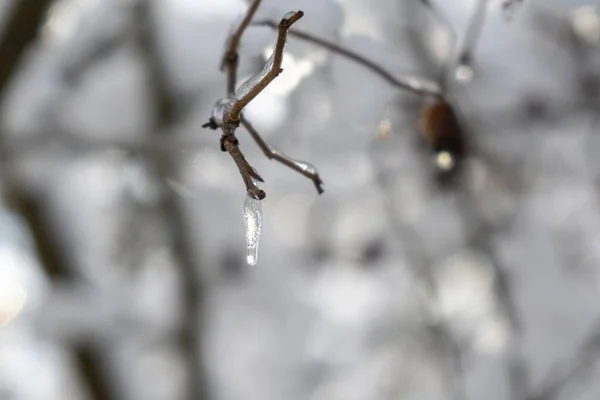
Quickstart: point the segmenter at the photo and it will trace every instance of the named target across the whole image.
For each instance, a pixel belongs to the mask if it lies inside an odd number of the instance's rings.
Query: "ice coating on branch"
[[[287,20],[294,16],[298,11],[289,11],[291,12],[287,12],[283,17],[283,19]]]
[[[217,101],[214,105],[211,111],[211,119],[219,126],[223,126],[224,118],[226,113],[230,111],[231,107],[231,100],[223,98]]]
[[[315,166],[314,165],[307,162],[297,160],[293,160],[294,163],[304,171],[311,174],[318,174],[318,171],[317,171]]]
[[[262,214],[261,201],[254,199],[247,194],[246,195],[244,205],[244,210],[243,214],[246,233],[246,249],[247,263],[253,267],[257,262],[259,242],[262,228]]]
[[[262,70],[255,76],[250,78],[241,85],[236,91],[233,97],[232,101],[236,102],[247,96],[250,91],[267,75],[273,66],[275,53],[273,53],[269,58],[265,64]]]
[[[283,158],[284,158],[294,164],[298,167],[303,171],[309,173],[309,174],[318,175],[318,171],[314,165],[304,161],[298,160],[293,159],[281,152],[277,149],[275,148],[271,148],[271,151],[275,154]]]

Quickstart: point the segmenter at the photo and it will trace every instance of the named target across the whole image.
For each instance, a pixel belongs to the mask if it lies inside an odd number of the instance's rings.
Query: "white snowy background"
[[[0,172],[2,188],[15,181],[23,195],[14,207],[9,192],[0,203],[0,400],[239,399],[249,400],[502,399],[521,400],[600,399],[600,373],[596,365],[600,350],[600,209],[598,204],[600,75],[600,3],[565,0],[523,0],[509,20],[493,0],[474,56],[474,79],[466,85],[451,79],[449,92],[461,109],[475,148],[465,166],[462,186],[444,192],[432,183],[429,158],[416,141],[419,97],[395,89],[364,68],[319,48],[290,37],[284,58],[284,73],[248,106],[246,114],[267,141],[289,155],[316,165],[325,183],[325,194],[317,195],[310,181],[265,157],[242,128],[237,131],[245,156],[265,179],[264,224],[257,266],[246,266],[242,208],[245,189],[233,161],[219,150],[219,132],[202,129],[214,102],[225,94],[226,80],[218,68],[227,34],[248,5],[240,0],[56,0],[35,45],[29,49],[2,103],[0,131],[10,150]],[[436,79],[451,54],[452,34],[420,2],[411,0],[264,0],[255,18],[276,20],[292,9],[306,12],[296,27],[345,45],[381,63],[396,75]],[[240,81],[258,71],[277,35],[269,28],[250,27],[242,39]],[[440,0],[432,2],[448,18],[460,41],[476,1]],[[158,78],[177,107],[171,122],[162,122],[155,94]],[[0,35],[11,6],[18,0],[0,0]],[[391,124],[391,135],[381,136],[380,121]],[[49,239],[44,257],[38,237]]]

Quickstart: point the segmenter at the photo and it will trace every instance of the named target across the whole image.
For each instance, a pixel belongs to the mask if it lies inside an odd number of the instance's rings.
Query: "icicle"
[[[247,263],[252,266],[253,266],[257,263],[258,249],[261,231],[262,229],[262,216],[261,201],[254,199],[247,194],[244,203],[244,211],[243,215],[246,232],[246,247]]]

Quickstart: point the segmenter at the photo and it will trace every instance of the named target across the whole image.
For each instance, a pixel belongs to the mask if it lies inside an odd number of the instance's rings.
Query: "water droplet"
[[[286,155],[275,148],[271,148],[271,151],[275,154],[293,163],[303,171],[308,173],[311,174],[316,175],[319,173],[314,165],[307,162],[294,159]]]
[[[462,84],[466,84],[470,83],[473,78],[474,74],[474,72],[471,66],[464,64],[457,67],[455,73],[455,77],[458,82]]]
[[[244,211],[243,215],[246,232],[246,249],[247,263],[252,266],[256,264],[258,256],[258,250],[260,237],[262,229],[262,212],[261,201],[254,199],[248,195],[246,195],[244,203]]]

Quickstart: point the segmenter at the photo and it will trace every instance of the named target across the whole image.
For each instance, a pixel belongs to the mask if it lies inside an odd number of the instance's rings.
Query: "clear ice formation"
[[[275,148],[271,148],[271,151],[275,154],[285,159],[294,164],[298,167],[303,171],[308,173],[311,174],[317,175],[319,173],[314,165],[307,162],[294,159],[286,155]]]
[[[224,118],[226,113],[230,111],[231,107],[231,100],[223,98],[217,101],[214,105],[211,111],[211,119],[215,122],[217,126],[223,126]]]
[[[244,210],[243,214],[246,233],[246,249],[247,263],[252,266],[256,265],[258,256],[258,251],[259,243],[262,227],[262,212],[261,201],[254,199],[247,194],[246,195],[244,205]]]

